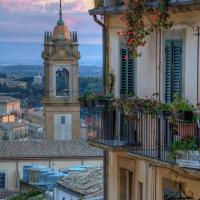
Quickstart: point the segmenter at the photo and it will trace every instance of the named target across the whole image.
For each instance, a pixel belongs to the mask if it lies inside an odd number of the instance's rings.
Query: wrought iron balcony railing
[[[177,119],[171,120],[165,113],[159,114],[151,114],[143,112],[138,110],[133,112],[131,115],[127,116],[114,109],[111,109],[105,106],[89,106],[87,109],[87,113],[85,122],[86,124],[88,141],[91,143],[103,148],[119,148],[126,151],[130,153],[153,158],[169,162],[169,161],[174,162],[174,158],[178,159],[179,153],[182,152],[182,157],[186,153],[194,150],[194,152],[199,151],[200,136],[198,124],[195,122],[190,122],[182,121]],[[197,156],[199,159],[199,170],[200,168],[200,151]]]

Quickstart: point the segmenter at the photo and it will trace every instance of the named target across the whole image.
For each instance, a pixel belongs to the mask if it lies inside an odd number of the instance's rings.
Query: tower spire
[[[60,0],[59,13],[59,19],[57,23],[59,25],[64,25],[64,22],[62,18],[63,17],[62,10],[62,0]]]
[[[60,20],[62,20],[62,0],[60,0],[60,13],[59,11]]]

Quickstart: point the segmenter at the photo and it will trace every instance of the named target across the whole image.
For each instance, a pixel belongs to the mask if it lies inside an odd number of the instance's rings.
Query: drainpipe
[[[199,103],[199,53],[200,43],[199,45],[200,39],[200,28],[198,25],[197,30],[197,106]]]
[[[106,96],[107,91],[106,93],[106,71],[107,73],[106,64],[106,48],[107,50],[106,41],[106,28],[105,24],[100,21],[97,17],[98,16],[94,15],[93,18],[96,23],[102,27],[102,37],[103,53],[102,51],[103,55],[103,91]],[[108,161],[107,157],[108,155],[106,151],[104,151],[103,154],[103,163],[104,175],[103,179],[104,183],[104,200],[107,200],[107,180],[108,176],[107,169]]]
[[[102,46],[103,50],[103,89],[105,96],[106,94],[106,70],[107,72],[106,67],[106,28],[105,24],[100,21],[97,17],[98,16],[94,15],[93,18],[96,23],[102,27],[102,42],[103,48]]]
[[[161,102],[161,65],[162,61],[161,58],[162,48],[161,50],[162,46],[162,33],[160,28],[159,30],[159,81],[158,79],[159,85],[159,102]]]

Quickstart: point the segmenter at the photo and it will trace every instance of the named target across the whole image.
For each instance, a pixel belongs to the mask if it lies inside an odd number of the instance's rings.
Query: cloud
[[[59,5],[59,0],[0,0],[0,41],[10,41],[41,42],[43,39],[43,35],[44,31],[48,30],[52,30],[56,23],[58,19]],[[80,36],[80,43],[88,43],[86,42],[94,43],[101,43],[101,28],[97,25],[95,23],[92,18],[88,13],[88,9],[90,9],[92,5],[92,0],[63,0],[63,17],[70,30],[77,30]]]
[[[57,11],[59,4],[59,0],[1,0],[0,2],[0,6],[9,12],[13,13],[26,12],[41,12],[45,13],[46,12],[53,11],[53,12]],[[92,7],[92,0],[63,0],[63,9],[69,12],[85,12]]]

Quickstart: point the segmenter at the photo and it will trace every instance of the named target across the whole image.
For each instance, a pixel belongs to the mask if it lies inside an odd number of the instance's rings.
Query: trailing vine
[[[125,14],[125,18],[126,26],[125,30],[119,33],[121,35],[125,36],[126,42],[127,40],[127,45],[131,52],[134,59],[135,58],[141,56],[141,52],[140,54],[137,47],[144,47],[146,43],[146,36],[150,35],[154,30],[156,28],[163,29],[165,30],[171,28],[172,24],[172,22],[168,22],[169,15],[167,7],[165,0],[158,0],[157,4],[156,9],[150,9],[149,5],[152,3],[152,0],[127,0],[126,3],[127,10]],[[145,14],[151,22],[150,26],[145,25],[144,18]],[[153,11],[150,15],[149,11],[151,10]]]

